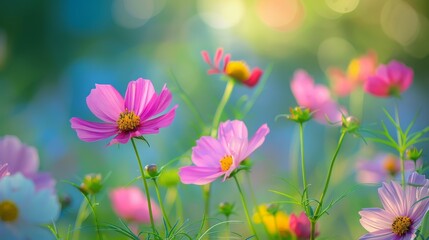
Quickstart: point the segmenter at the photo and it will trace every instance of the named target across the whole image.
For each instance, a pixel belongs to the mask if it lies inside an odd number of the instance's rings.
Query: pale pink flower
[[[338,96],[343,97],[348,95],[358,87],[363,86],[367,79],[374,74],[377,66],[377,56],[375,52],[369,51],[367,54],[351,60],[349,64],[346,72],[338,68],[333,67],[328,69],[327,73],[331,81],[332,85],[333,92]]]
[[[342,115],[346,114],[344,108],[335,102],[331,97],[329,90],[326,86],[319,84],[315,84],[313,79],[306,71],[302,70],[297,70],[294,74],[293,78],[291,82],[291,88],[293,95],[294,95],[299,106],[309,108],[313,112],[313,116],[318,122],[326,124],[328,119],[330,122],[334,122],[340,124],[342,119]]]
[[[405,65],[397,61],[393,60],[387,65],[381,65],[378,67],[375,75],[368,78],[369,79],[365,82],[364,89],[366,92],[378,97],[399,96],[403,92],[409,88],[413,81],[413,70]]]
[[[140,78],[138,80],[129,82],[125,95],[125,100],[112,85],[96,84],[96,88],[91,90],[91,92],[86,99],[87,104],[92,113],[105,123],[92,122],[86,121],[75,117],[70,120],[72,128],[76,130],[78,137],[82,140],[88,142],[96,141],[109,138],[114,136],[109,145],[118,143],[125,144],[132,138],[141,136],[147,134],[154,134],[158,133],[160,128],[169,126],[172,122],[175,116],[176,105],[164,115],[160,115],[169,105],[172,99],[172,95],[165,85],[164,85],[159,96],[155,91],[151,81]]]
[[[409,176],[408,183],[404,189],[400,184],[393,181],[389,183],[385,183],[377,190],[384,209],[378,208],[366,208],[359,212],[361,217],[360,222],[369,233],[363,235],[360,239],[397,240],[405,240],[414,239],[416,235],[415,233],[419,227],[423,218],[429,209],[429,182],[424,175],[420,175],[414,172]]]
[[[212,182],[222,175],[224,176],[223,180],[229,177],[232,172],[239,167],[240,163],[252,154],[264,141],[266,136],[269,132],[269,127],[265,124],[260,127],[250,141],[248,141],[248,133],[246,125],[242,121],[236,120],[221,123],[218,130],[218,135],[217,139],[209,136],[204,136],[199,139],[196,146],[192,150],[192,161],[196,166],[188,166],[180,168],[179,173],[182,183],[187,184],[193,184],[202,185]]]
[[[307,216],[306,216],[305,212],[300,212],[302,213],[298,216],[292,213],[290,216],[289,223],[290,230],[298,239],[302,240],[306,239],[310,239],[311,233],[311,223]],[[319,233],[316,231],[316,233],[315,231],[316,237]]]
[[[150,224],[150,217],[147,200],[145,196],[138,187],[123,187],[121,188],[117,188],[112,190],[109,195],[111,200],[113,209],[118,216],[124,219],[133,223],[139,223]],[[155,203],[151,198],[151,207],[154,221],[159,221],[161,216],[159,207]]]
[[[211,68],[208,70],[208,74],[223,74],[228,76],[234,79],[238,82],[243,84],[249,87],[253,87],[258,83],[260,78],[263,73],[261,69],[257,67],[250,71],[247,65],[244,61],[230,61],[230,54],[226,54],[223,59],[223,66],[221,66],[221,63],[223,55],[223,48],[218,48],[216,52],[212,62],[209,55],[205,50],[201,52],[203,59]]]
[[[33,147],[25,144],[20,141],[20,139],[15,136],[3,136],[0,140],[0,177],[9,175],[13,175],[17,173],[21,173],[27,178],[33,181],[37,190],[46,188],[54,192],[55,190],[55,180],[52,178],[50,173],[38,172],[39,166],[39,158],[37,150]]]
[[[373,159],[362,159],[358,160],[356,165],[357,171],[357,181],[361,183],[380,183],[388,180],[395,179],[400,176],[400,166],[401,162],[399,157],[386,153],[380,153],[373,157]],[[410,160],[406,160],[404,164],[405,166],[405,171],[409,174],[415,170],[414,162]],[[417,160],[417,168],[422,164],[421,160]]]

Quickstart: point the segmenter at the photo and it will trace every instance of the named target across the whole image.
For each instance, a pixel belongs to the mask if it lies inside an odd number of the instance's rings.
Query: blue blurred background
[[[96,83],[111,84],[123,94],[129,81],[142,77],[153,81],[158,92],[165,82],[173,91],[174,103],[180,104],[176,118],[171,127],[161,130],[160,134],[147,136],[150,148],[141,143],[140,149],[144,164],[155,163],[164,164],[188,151],[199,137],[197,121],[182,100],[175,94],[178,88],[172,80],[172,74],[191,99],[209,125],[226,83],[215,76],[206,75],[207,67],[200,55],[200,50],[208,50],[212,55],[219,46],[232,54],[232,59],[245,59],[251,67],[272,68],[264,90],[245,120],[251,134],[265,122],[272,129],[264,145],[253,155],[254,165],[251,176],[258,202],[263,203],[283,199],[267,190],[272,189],[288,192],[289,188],[281,178],[290,179],[298,184],[297,151],[297,129],[293,123],[274,119],[296,104],[288,86],[294,71],[299,68],[307,70],[318,83],[330,85],[325,72],[328,67],[335,66],[345,69],[350,60],[371,50],[377,52],[381,64],[396,59],[413,68],[415,73],[414,83],[398,102],[402,122],[408,124],[419,111],[415,131],[428,125],[429,55],[429,1],[381,0],[377,1],[349,0],[302,1],[294,0],[186,0],[178,1],[156,0],[76,0],[42,1],[21,0],[16,1],[0,1],[0,135],[17,135],[23,142],[38,148],[41,161],[41,170],[51,172],[58,181],[57,187],[59,195],[72,195],[72,205],[64,211],[58,225],[63,233],[73,221],[82,196],[61,179],[79,183],[86,173],[112,174],[106,183],[106,190],[100,198],[102,222],[118,222],[111,210],[107,193],[109,189],[127,184],[139,174],[136,161],[130,145],[106,147],[107,141],[88,143],[80,141],[70,127],[69,118],[74,117],[97,121],[86,106],[85,98]],[[366,231],[359,224],[358,211],[364,207],[380,206],[375,187],[360,186],[321,220],[321,236],[325,239],[355,239]],[[306,126],[305,132],[310,193],[318,198],[329,160],[337,140],[339,130],[312,122]],[[355,160],[380,151],[395,152],[391,149],[348,136],[335,170],[332,187],[337,196],[355,186]],[[381,107],[393,112],[394,100],[377,98],[365,95],[361,117],[364,127],[376,128],[380,119],[386,119]],[[179,185],[183,203],[192,199],[192,203],[185,206],[185,217],[195,222],[201,220],[203,207],[200,187]],[[234,217],[244,220],[235,187],[230,180],[224,183],[216,182],[213,186],[212,212],[215,217],[216,204],[222,201],[236,202],[238,214]],[[224,119],[233,117],[235,107],[244,95],[251,96],[255,90],[242,86],[236,86]],[[189,154],[172,166],[190,165]],[[288,213],[301,211],[295,206],[282,206]],[[246,232],[244,223],[233,227],[238,232]],[[85,231],[89,240],[94,232],[89,226]],[[350,101],[346,98],[340,100],[346,107]],[[428,148],[427,143],[418,146]]]

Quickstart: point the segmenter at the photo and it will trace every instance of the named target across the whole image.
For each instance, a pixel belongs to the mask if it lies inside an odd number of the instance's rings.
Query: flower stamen
[[[132,111],[128,111],[128,109],[126,109],[125,112],[121,113],[118,120],[117,121],[118,127],[121,132],[129,132],[135,130],[140,124],[140,117],[137,115]]]
[[[383,161],[383,167],[391,176],[395,176],[398,172],[399,171],[399,167],[397,163],[397,159],[393,156],[392,155],[388,155]]]
[[[410,229],[411,224],[412,226],[412,221],[409,217],[403,216],[399,216],[398,218],[397,216],[392,224],[392,232],[399,236],[402,236],[406,234]]]
[[[19,214],[19,210],[17,206],[16,206],[14,202],[7,200],[0,202],[0,220],[1,220],[5,222],[13,222],[18,219]]]
[[[230,168],[233,162],[233,159],[231,155],[227,155],[220,160],[221,170],[224,172],[228,171]]]
[[[243,82],[244,82],[249,79],[250,75],[250,72],[248,67],[245,62],[241,61],[229,61],[225,69],[225,73],[232,78],[238,81]]]

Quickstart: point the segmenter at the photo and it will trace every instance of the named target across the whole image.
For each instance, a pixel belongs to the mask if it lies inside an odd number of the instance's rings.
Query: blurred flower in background
[[[51,190],[46,188],[39,190],[36,189],[33,182],[19,173],[13,175],[4,177],[0,179],[0,232],[2,239],[29,239],[33,240],[44,239],[54,239],[54,236],[50,233],[48,229],[40,227],[43,225],[55,222],[59,216],[60,206],[57,197]]]
[[[55,192],[55,180],[52,178],[50,173],[38,172],[39,166],[39,158],[37,150],[33,147],[22,143],[16,136],[4,136],[0,138],[0,167],[3,174],[0,174],[0,176],[11,175],[18,173],[22,174],[27,178],[33,181],[35,185],[36,190],[44,189],[48,189],[52,192]]]
[[[401,163],[399,157],[389,153],[378,153],[371,159],[359,159],[356,164],[357,175],[356,176],[358,182],[363,183],[379,183],[400,177],[400,165]],[[405,160],[405,171],[411,174],[411,172],[415,171],[415,165],[414,161],[409,160]],[[421,160],[416,163],[418,168],[421,166],[422,162]]]

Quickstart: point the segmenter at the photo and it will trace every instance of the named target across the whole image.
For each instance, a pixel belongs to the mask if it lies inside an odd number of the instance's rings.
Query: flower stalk
[[[241,199],[242,203],[244,209],[248,224],[254,235],[256,239],[260,239],[259,238],[256,231],[254,226],[251,220],[247,206],[246,200],[244,195],[237,178],[235,174],[233,177],[235,181],[240,194]]]
[[[338,142],[337,147],[333,156],[330,164],[328,174],[325,183],[324,188],[317,206],[313,216],[312,215],[310,219],[311,223],[311,232],[310,239],[313,240],[315,239],[315,229],[318,218],[322,217],[321,216],[320,213],[322,209],[323,204],[330,181],[333,169],[333,167],[337,158],[338,154],[343,142],[345,135],[348,131],[342,131],[341,135]]]
[[[142,179],[144,186],[147,200],[149,212],[151,227],[153,231],[153,233],[156,233],[156,230],[153,218],[153,214],[152,210],[151,201],[150,195],[147,183],[145,174],[140,157],[135,143],[134,138],[131,138],[132,145],[135,152],[139,167],[141,174]]]

